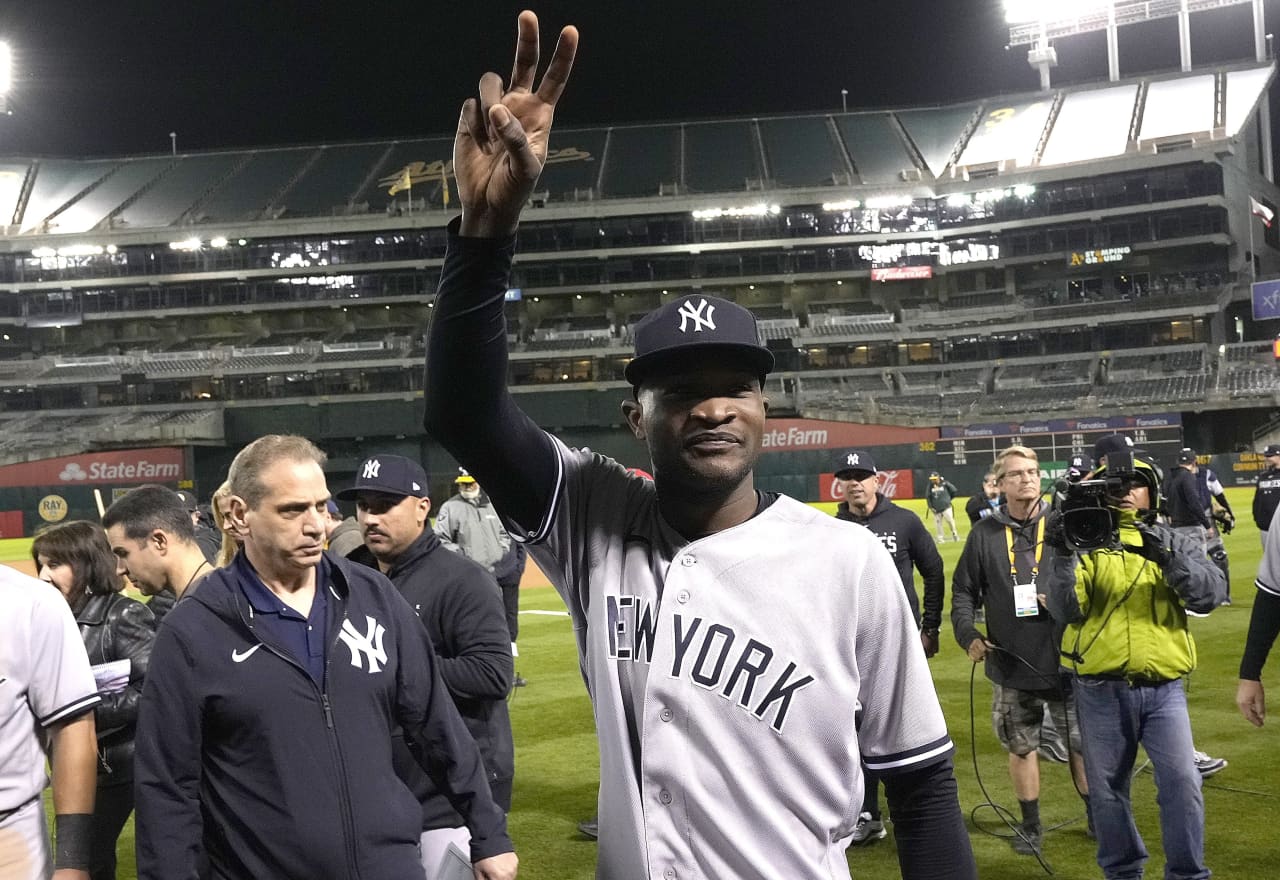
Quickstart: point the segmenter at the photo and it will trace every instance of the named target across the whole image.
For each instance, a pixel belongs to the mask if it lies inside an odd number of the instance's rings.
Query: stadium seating
[[[1227,344],[1226,316],[1245,314],[1252,272],[1240,266],[1249,218],[1243,186],[1276,197],[1250,165],[1256,126],[1248,123],[1272,74],[1270,65],[1239,64],[924,108],[560,128],[520,231],[520,249],[505,307],[513,384],[542,390],[619,387],[636,320],[668,297],[701,292],[749,304],[778,366],[777,411],[920,424],[1031,415],[1275,405],[1280,384],[1265,324],[1247,326],[1255,341]],[[423,339],[457,201],[448,132],[409,139],[77,160],[0,159],[0,170],[22,181],[0,197],[7,249],[0,249],[0,401],[13,456],[70,442],[116,442],[148,437],[216,439],[219,407],[386,394],[407,398],[421,389]],[[191,425],[167,417],[194,405]],[[71,415],[41,425],[36,412]]]

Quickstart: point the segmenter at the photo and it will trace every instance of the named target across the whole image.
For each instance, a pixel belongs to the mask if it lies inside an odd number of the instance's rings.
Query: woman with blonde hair
[[[219,568],[228,566],[241,546],[242,541],[232,526],[229,514],[229,500],[231,493],[229,482],[224,481],[213,494],[210,501],[210,509],[214,523],[222,535],[221,547],[214,561],[214,565]]]

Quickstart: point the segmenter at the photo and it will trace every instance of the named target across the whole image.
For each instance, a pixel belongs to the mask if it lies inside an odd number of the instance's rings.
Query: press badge
[[[1013,588],[1014,592],[1015,616],[1021,618],[1038,616],[1040,608],[1035,581],[1029,583],[1015,584]]]

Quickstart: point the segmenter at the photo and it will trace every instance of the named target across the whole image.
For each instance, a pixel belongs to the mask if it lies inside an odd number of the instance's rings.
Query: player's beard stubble
[[[712,455],[701,454],[675,445],[650,446],[650,455],[654,470],[654,478],[660,495],[670,493],[684,497],[695,496],[700,500],[711,501],[728,498],[751,477],[760,453],[758,440],[753,443],[751,438],[743,438],[743,444],[739,447]]]

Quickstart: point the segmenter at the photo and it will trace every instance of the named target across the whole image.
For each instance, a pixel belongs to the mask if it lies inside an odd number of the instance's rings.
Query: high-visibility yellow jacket
[[[1142,527],[1168,551],[1169,562],[1163,567],[1134,551],[1144,543],[1131,511],[1121,511],[1119,534],[1124,549],[1100,549],[1084,554],[1056,552],[1051,561],[1046,600],[1052,615],[1067,624],[1062,643],[1063,663],[1083,675],[1120,676],[1131,680],[1162,681],[1177,679],[1196,668],[1196,647],[1187,625],[1186,610],[1206,614],[1226,600],[1226,579],[1195,540],[1160,524]]]

